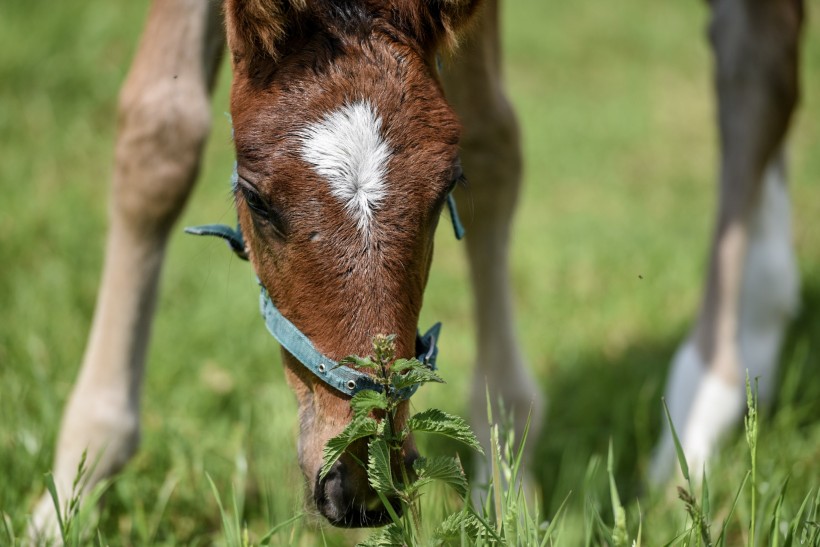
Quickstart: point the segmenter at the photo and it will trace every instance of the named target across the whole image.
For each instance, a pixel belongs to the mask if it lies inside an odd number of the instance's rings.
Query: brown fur
[[[239,175],[275,212],[279,220],[275,225],[251,211],[238,191],[237,205],[251,260],[260,278],[282,313],[312,340],[317,349],[335,360],[350,354],[369,355],[374,333],[397,333],[397,355],[413,356],[417,324],[432,255],[433,237],[444,201],[457,174],[460,125],[443,95],[433,63],[438,37],[450,23],[432,24],[432,4],[351,2],[331,8],[318,0],[290,13],[298,22],[288,22],[288,49],[275,46],[272,57],[249,53],[262,38],[252,39],[237,23],[228,23],[228,40],[234,49],[234,78],[231,99]],[[301,157],[299,131],[346,104],[367,100],[382,119],[381,130],[392,150],[387,177],[389,193],[377,212],[372,236],[365,239],[324,180]],[[288,378],[300,402],[300,463],[321,509],[326,497],[316,480],[324,444],[351,420],[348,400],[306,371],[291,355],[286,355]],[[358,504],[374,497],[361,470],[346,456],[348,483],[356,486]],[[230,21],[254,21],[240,3],[228,4]],[[324,513],[333,522],[348,524],[332,508]],[[357,458],[366,459],[364,444],[360,445]],[[452,12],[453,20],[466,17],[466,12]],[[405,451],[416,453],[410,439]]]

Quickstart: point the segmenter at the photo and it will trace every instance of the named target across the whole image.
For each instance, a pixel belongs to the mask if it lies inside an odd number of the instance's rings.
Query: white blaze
[[[332,195],[339,199],[357,222],[358,229],[368,234],[374,211],[379,207],[386,194],[385,182],[391,150],[381,134],[381,120],[370,103],[366,101],[359,101],[347,104],[328,114],[322,120],[306,127],[300,134],[302,145],[301,150],[302,158],[320,175],[328,182]]]

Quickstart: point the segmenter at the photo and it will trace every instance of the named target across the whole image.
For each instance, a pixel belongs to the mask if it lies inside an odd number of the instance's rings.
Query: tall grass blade
[[[747,471],[737,491],[729,511],[723,523],[721,533],[718,538],[716,544],[718,546],[725,546],[726,538],[726,533],[732,516],[737,506],[741,494],[750,476],[751,471]]]
[[[638,504],[639,525],[636,539],[634,543],[634,547],[642,547],[642,513],[640,508],[640,504]]]
[[[269,545],[274,535],[280,531],[283,528],[303,518],[305,513],[300,513],[278,524],[268,531],[260,540],[260,545],[264,546]]]
[[[572,492],[570,491],[564,499],[553,517],[544,533],[540,546],[544,547],[551,538],[558,525],[564,516],[562,514],[571,496]]]
[[[690,485],[690,491],[691,489],[691,483],[689,473],[689,469],[682,446],[673,423],[671,417],[665,398],[662,398],[663,405],[668,424],[672,435],[680,468],[684,478]]]
[[[66,536],[66,529],[61,508],[60,507],[59,496],[52,472],[48,472],[45,476],[45,482],[47,490],[53,502],[55,508],[61,539],[64,544],[68,544],[68,539]]]
[[[593,526],[593,530],[598,532],[598,533],[606,543],[611,545],[614,544],[614,540],[611,529],[603,520],[598,510],[590,499],[587,499],[587,504],[589,508]]]
[[[498,435],[498,424],[491,425],[491,434],[490,438],[491,448],[491,463],[493,487],[492,491],[497,529],[497,533],[501,534],[504,521],[502,507],[502,491],[504,487],[501,481],[501,459]]]
[[[531,403],[524,429],[521,436],[518,449],[515,455],[513,466],[513,476],[518,477],[520,471],[526,444],[531,426],[533,407]]]
[[[670,547],[675,544],[691,535],[695,530],[696,527],[694,525],[686,529],[679,534],[663,545],[663,547]]]
[[[16,545],[16,538],[13,529],[13,525],[10,516],[4,511],[2,511],[2,520],[5,534],[6,538],[6,544],[11,545]]]
[[[613,542],[615,546],[626,546],[628,542],[628,533],[626,529],[626,515],[619,496],[614,476],[614,467],[613,444],[610,437],[607,462],[607,470],[609,479],[610,491],[610,496],[614,521],[612,533]]]
[[[756,472],[758,428],[758,417],[757,412],[758,404],[758,380],[756,377],[754,391],[752,390],[748,369],[746,372],[746,389],[748,413],[744,420],[745,430],[747,443],[750,451],[751,465],[751,504],[749,530],[749,545],[753,546],[756,545],[756,505],[757,489]]]
[[[793,544],[795,536],[799,533],[800,526],[802,522],[802,516],[812,496],[811,497],[811,490],[804,499],[797,513],[790,524],[787,536],[784,542],[784,547],[791,547]]]
[[[225,510],[218,490],[209,473],[206,473],[206,477],[218,507],[223,528],[223,534],[226,540],[229,545],[240,545],[242,541],[237,541],[239,532],[232,529],[233,526],[231,520]]]
[[[710,529],[711,529],[711,512],[709,488],[708,479],[706,471],[706,466],[704,465],[702,473],[702,485],[700,511],[700,519],[699,523],[701,536],[706,546],[711,547],[712,545]]]
[[[784,482],[780,490],[779,496],[776,501],[770,528],[769,540],[771,544],[771,547],[779,547],[780,538],[779,525],[782,506],[784,499],[786,490],[790,481],[790,475]]]

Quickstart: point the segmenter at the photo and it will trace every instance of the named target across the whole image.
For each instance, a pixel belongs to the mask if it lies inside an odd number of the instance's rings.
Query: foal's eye
[[[285,225],[281,216],[278,211],[267,203],[258,192],[244,185],[240,187],[245,202],[252,212],[255,219],[266,222],[279,236],[284,238],[285,234]]]
[[[459,161],[454,165],[449,186],[447,190],[447,194],[449,194],[455,190],[457,186],[467,187],[467,180]]]
[[[249,208],[255,213],[263,217],[268,216],[269,209],[267,205],[259,194],[256,192],[243,186],[241,189],[245,200]]]

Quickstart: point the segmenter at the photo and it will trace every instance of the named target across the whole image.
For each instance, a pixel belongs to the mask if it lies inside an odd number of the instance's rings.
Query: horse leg
[[[80,373],[64,412],[54,462],[54,477],[61,505],[69,498],[82,455],[87,452],[87,469],[79,495],[87,493],[95,484],[119,470],[136,450],[139,438],[139,403],[143,370],[161,267],[168,235],[194,183],[203,146],[210,129],[209,94],[224,46],[219,2],[192,0],[154,0],[134,61],[120,95],[118,136],[109,211],[110,221],[103,272],[94,317]],[[35,507],[30,529],[34,538],[55,538],[56,516],[52,500],[46,492]]]
[[[489,447],[489,433],[486,421],[486,387],[494,407],[500,398],[506,410],[513,413],[515,432],[520,440],[529,413],[532,408],[532,432],[527,447],[535,447],[543,409],[542,396],[522,357],[514,326],[512,297],[508,268],[509,231],[520,187],[521,165],[519,135],[515,115],[503,91],[500,64],[498,2],[485,2],[478,23],[459,49],[455,61],[443,74],[446,96],[456,110],[463,125],[461,160],[469,182],[466,191],[460,190],[459,204],[464,212],[467,233],[466,240],[474,299],[477,328],[477,355],[471,395],[471,417],[484,447]],[[500,416],[496,406],[494,416]]]
[[[786,328],[797,307],[799,282],[790,229],[790,210],[782,148],[798,95],[798,53],[802,0],[773,0],[767,3],[750,0],[716,0],[712,2],[711,40],[716,66],[716,84],[721,151],[719,209],[711,250],[706,289],[696,327],[675,355],[666,394],[672,420],[681,438],[690,468],[698,475],[722,434],[737,422],[743,412],[745,370],[751,378],[760,377],[761,401],[771,396],[781,342]],[[656,453],[651,475],[656,482],[667,477],[675,458],[671,432],[667,429]]]

